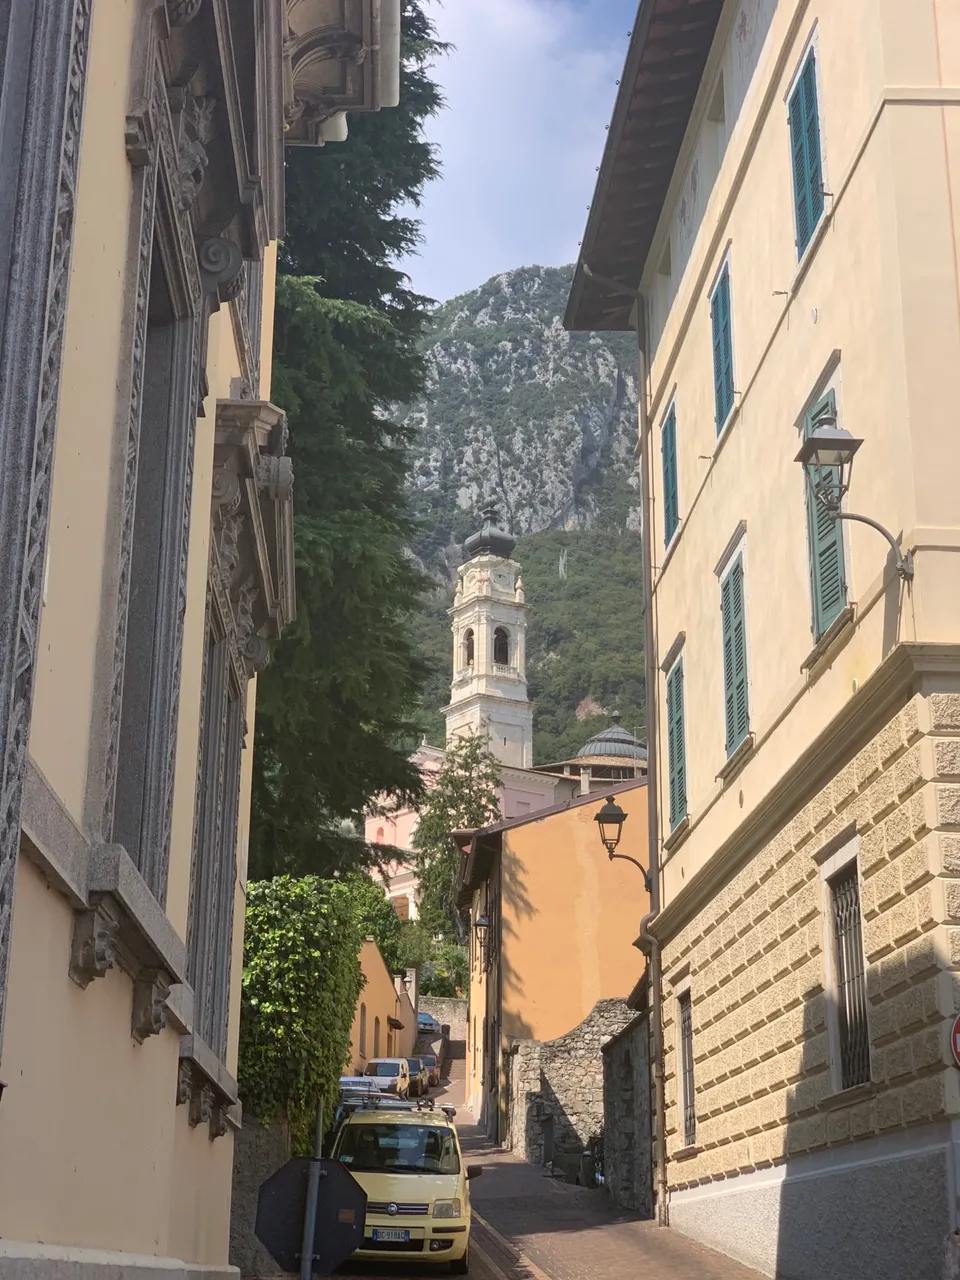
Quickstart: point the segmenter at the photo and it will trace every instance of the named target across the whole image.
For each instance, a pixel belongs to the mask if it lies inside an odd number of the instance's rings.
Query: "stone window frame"
[[[859,859],[860,837],[854,826],[841,833],[814,856],[818,866],[820,895],[821,941],[824,960],[824,991],[826,1000],[829,1067],[832,1095],[847,1097],[861,1089],[872,1089],[873,1048],[870,1030],[870,1002],[867,998],[865,1009],[868,1032],[868,1042],[871,1065],[871,1082],[848,1089],[842,1088],[840,1036],[836,950],[833,922],[832,882],[855,861],[860,889],[861,919],[863,910],[863,877]],[[863,965],[865,980],[870,969],[864,948]]]
[[[88,808],[100,810],[98,826],[109,841],[113,836],[124,702],[124,686],[148,307],[154,242],[160,243],[175,314],[189,325],[189,352],[181,350],[173,477],[166,496],[167,509],[175,514],[161,582],[158,614],[168,620],[155,652],[163,674],[151,684],[153,707],[147,723],[149,767],[144,808],[143,854],[128,850],[161,907],[165,904],[171,835],[194,460],[197,427],[206,387],[203,355],[210,304],[229,300],[242,278],[243,259],[238,245],[195,236],[191,210],[200,188],[196,155],[204,151],[203,98],[165,84],[163,53],[166,31],[158,10],[143,12],[134,40],[131,103],[126,125],[126,149],[133,173],[128,275],[127,320],[122,341],[119,404],[120,495],[113,533],[119,548],[113,601],[105,601],[103,634],[114,638],[103,664],[108,667],[106,707],[100,707],[99,766],[90,770],[99,794],[88,794]]]
[[[0,685],[6,713],[0,718],[0,785],[4,805],[0,830],[0,1033],[2,1037],[24,787],[29,773],[28,746],[48,532],[61,371],[65,337],[90,41],[92,0],[63,0],[53,7],[16,0],[5,17],[6,67],[12,89],[1,105],[0,158],[15,166],[2,195],[2,216],[19,237],[18,282],[3,298],[0,331],[0,450],[4,479],[4,501],[0,516],[0,546],[4,547],[4,591],[0,606]],[[13,234],[0,252],[0,266],[7,275],[6,249],[13,245]]]

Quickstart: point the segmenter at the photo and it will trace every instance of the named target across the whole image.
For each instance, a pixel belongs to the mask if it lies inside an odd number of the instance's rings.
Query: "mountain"
[[[501,274],[436,309],[424,347],[428,376],[425,397],[401,410],[402,419],[417,430],[411,486],[413,504],[425,530],[413,550],[439,585],[420,617],[417,640],[433,671],[425,696],[424,724],[431,740],[442,741],[440,709],[448,699],[451,660],[448,616],[452,572],[462,558],[462,540],[478,526],[479,510],[491,499],[500,509],[501,523],[519,538],[516,557],[522,563],[529,611],[528,682],[534,704],[535,757],[539,762],[567,755],[607,722],[611,710],[620,709],[627,727],[643,724],[642,586],[636,465],[636,351],[631,334],[568,334],[561,325],[573,268],[527,267]]]

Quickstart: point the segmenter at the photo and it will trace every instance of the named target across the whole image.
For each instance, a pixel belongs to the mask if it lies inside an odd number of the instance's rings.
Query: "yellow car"
[[[385,1102],[360,1108],[345,1117],[332,1155],[346,1166],[368,1196],[363,1246],[354,1253],[356,1258],[448,1264],[452,1274],[469,1273],[470,1207],[468,1181],[482,1173],[481,1165],[465,1166],[451,1114],[425,1106]]]

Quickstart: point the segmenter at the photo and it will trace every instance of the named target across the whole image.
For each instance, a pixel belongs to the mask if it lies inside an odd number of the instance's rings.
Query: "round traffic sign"
[[[960,1066],[960,1014],[958,1014],[952,1025],[950,1038],[951,1048],[954,1058],[958,1066]]]

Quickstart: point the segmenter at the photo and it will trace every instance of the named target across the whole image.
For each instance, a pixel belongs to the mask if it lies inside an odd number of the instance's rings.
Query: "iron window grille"
[[[870,1044],[867,1014],[867,992],[862,940],[862,920],[857,862],[853,862],[830,882],[830,889],[833,919],[841,1090],[870,1082]]]
[[[696,1139],[696,1123],[692,1015],[692,1005],[690,992],[679,997],[680,1046],[681,1062],[684,1146],[694,1146]]]

